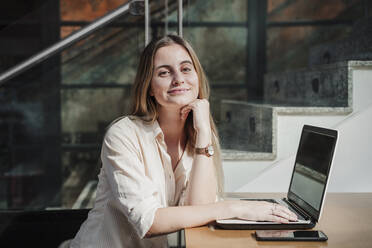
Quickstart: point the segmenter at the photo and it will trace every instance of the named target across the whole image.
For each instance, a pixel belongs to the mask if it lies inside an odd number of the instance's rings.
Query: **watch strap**
[[[209,145],[203,148],[195,148],[195,150],[196,154],[200,154],[205,155],[208,157],[209,157],[213,156],[214,152],[213,146],[211,145]]]

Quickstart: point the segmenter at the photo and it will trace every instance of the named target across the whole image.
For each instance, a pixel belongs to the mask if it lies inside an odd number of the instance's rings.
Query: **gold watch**
[[[196,154],[200,154],[205,155],[208,157],[210,157],[214,155],[214,150],[213,145],[208,145],[207,147],[203,148],[195,148]]]

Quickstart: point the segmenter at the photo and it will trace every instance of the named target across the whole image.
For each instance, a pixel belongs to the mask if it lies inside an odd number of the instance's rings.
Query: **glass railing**
[[[1,11],[2,15],[0,19],[0,38],[2,47],[1,51],[0,72],[2,72],[45,49],[66,37],[70,34],[79,30],[93,21],[116,9],[120,6],[128,2],[128,0],[100,1],[102,2],[80,1],[66,0],[62,1],[50,0],[43,0],[35,2],[14,4],[4,4]]]
[[[134,16],[127,13],[116,18],[114,22],[94,30],[82,39],[44,57],[42,62],[36,62],[9,79],[2,81],[0,89],[0,210],[27,210],[72,208],[86,185],[92,180],[96,180],[99,168],[99,151],[105,129],[109,122],[127,112],[129,89],[133,79],[140,51],[144,48],[143,16]],[[92,25],[88,20],[83,23],[71,21],[67,25],[76,26]],[[76,34],[80,29],[66,36],[62,42]],[[152,11],[156,12],[156,4],[153,5]],[[58,30],[63,31],[66,24]],[[79,207],[90,207],[84,204]],[[55,42],[52,46],[60,44]]]

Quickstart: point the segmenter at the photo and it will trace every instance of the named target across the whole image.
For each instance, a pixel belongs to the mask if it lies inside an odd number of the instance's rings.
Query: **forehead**
[[[184,61],[188,60],[188,61],[192,62],[192,60],[189,54],[186,49],[182,46],[177,44],[171,44],[171,45],[159,48],[156,52],[155,54],[154,61],[155,66],[157,66],[161,64],[166,64],[168,65],[177,64]]]

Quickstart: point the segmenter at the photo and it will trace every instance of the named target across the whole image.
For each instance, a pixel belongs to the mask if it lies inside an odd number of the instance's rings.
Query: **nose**
[[[184,83],[184,78],[182,74],[183,73],[177,72],[175,72],[173,78],[172,84],[176,86]]]

